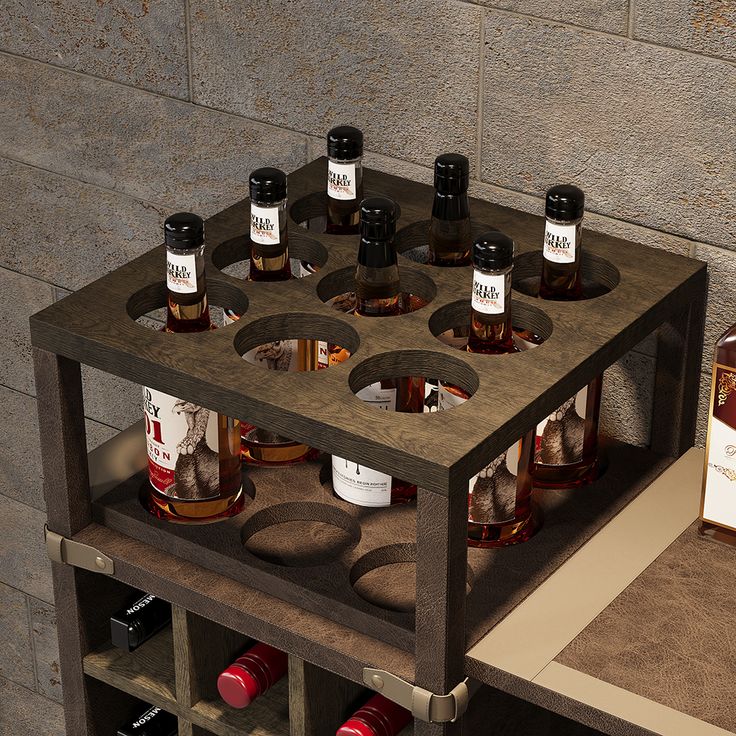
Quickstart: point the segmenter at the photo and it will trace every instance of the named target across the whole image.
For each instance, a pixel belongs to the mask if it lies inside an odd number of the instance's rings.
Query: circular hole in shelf
[[[431,220],[423,220],[408,225],[397,232],[394,242],[397,251],[405,257],[418,263],[427,264],[429,257],[429,231]],[[480,235],[497,229],[484,223],[471,220],[471,236],[473,240]]]
[[[307,567],[328,564],[357,545],[361,537],[360,525],[346,512],[334,506],[312,502],[290,502],[271,506],[254,514],[241,529],[241,539],[244,546],[250,553],[263,560],[273,564],[290,567]]]
[[[581,300],[593,299],[604,295],[615,289],[620,281],[620,274],[617,268],[608,260],[583,250],[581,267],[582,279],[582,295]],[[517,291],[526,295],[534,297],[538,297],[543,260],[542,250],[520,253],[514,260],[513,279],[513,288]]]
[[[404,408],[398,410],[408,413],[426,414],[432,410],[432,389],[438,382],[459,387],[470,398],[478,388],[479,380],[474,370],[462,360],[440,353],[423,350],[407,350],[384,353],[365,360],[353,369],[349,378],[350,388],[358,397],[384,411],[387,402],[400,403]]]
[[[355,281],[355,266],[350,266],[335,271],[323,277],[317,285],[317,294],[322,301],[343,312],[351,312],[355,305],[354,285]],[[425,274],[410,268],[402,268],[400,272],[402,290],[402,313],[417,311],[431,302],[436,296],[437,288],[433,280]]]
[[[161,281],[149,285],[139,290],[130,297],[126,306],[128,314],[132,320],[145,327],[156,330],[162,330],[165,325],[167,314],[167,301],[168,295],[166,281]],[[222,326],[224,310],[231,309],[241,315],[248,310],[248,300],[245,294],[230,284],[215,278],[210,277],[207,281],[207,294],[212,324],[216,327]]]
[[[289,243],[288,243],[292,276],[299,278],[308,276],[317,271],[327,263],[328,255],[326,248],[318,241],[304,234],[297,229],[289,229]],[[248,235],[242,235],[224,242],[215,247],[212,253],[212,263],[217,268],[228,275],[245,280],[249,280],[250,262],[250,240]]]
[[[360,341],[358,334],[352,327],[339,320],[320,314],[300,313],[277,314],[259,319],[241,329],[235,336],[234,345],[237,352],[248,362],[268,370],[299,371],[319,370],[344,361],[357,351]]]
[[[303,229],[318,234],[327,234],[327,217],[328,197],[326,191],[310,193],[295,201],[291,206],[289,211],[291,219]],[[357,237],[358,233],[357,230],[344,232],[330,232],[329,234],[350,236]],[[373,196],[378,192],[365,191],[364,197]],[[397,221],[401,214],[401,210],[397,201]]]
[[[429,319],[429,328],[433,335],[446,345],[465,351],[470,330],[471,303],[469,299],[456,301],[442,307],[434,312]],[[515,342],[521,351],[540,345],[552,335],[553,323],[547,314],[540,309],[524,302],[512,300],[513,327]]]

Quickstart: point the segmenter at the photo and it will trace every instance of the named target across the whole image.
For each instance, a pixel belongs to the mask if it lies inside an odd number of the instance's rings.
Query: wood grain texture
[[[519,355],[494,357],[464,354],[437,342],[426,325],[433,311],[470,292],[470,269],[440,269],[401,259],[407,281],[414,272],[432,280],[438,293],[428,308],[390,320],[390,331],[383,320],[358,320],[327,307],[317,295],[317,283],[355,262],[356,238],[308,234],[327,248],[328,260],[317,274],[303,279],[267,285],[245,282],[220,273],[211,261],[213,248],[246,232],[245,200],[208,220],[208,280],[213,301],[248,302],[248,310],[238,323],[207,334],[169,335],[144,329],[130,318],[127,304],[133,295],[163,281],[163,247],[157,248],[32,317],[32,337],[34,345],[202,404],[405,479],[445,496],[455,475],[477,473],[488,456],[494,456],[679,310],[702,287],[705,264],[593,232],[586,232],[586,251],[612,263],[621,275],[616,289],[599,298],[575,303],[542,302],[518,292],[517,300],[541,307],[554,324],[551,336],[540,348]],[[439,364],[443,356],[459,360],[478,377],[478,390],[470,402],[442,416],[376,412],[352,395],[348,375],[365,359],[386,360],[387,370],[398,371],[402,360],[394,355],[408,348]],[[234,337],[264,317],[278,317],[284,331],[289,329],[289,314],[299,314],[293,336],[329,339],[330,324],[357,334],[361,344],[353,357],[338,367],[311,373],[270,373],[266,382],[262,369],[244,362],[233,347]],[[475,218],[506,232],[515,239],[519,253],[540,250],[544,219],[473,199],[471,206]],[[397,198],[403,210],[398,228],[426,219],[433,194],[430,187],[366,169],[365,185]],[[322,158],[289,176],[291,202],[323,187],[326,162]],[[105,320],[97,318],[99,303],[106,303]],[[298,226],[292,219],[290,229],[296,234]]]

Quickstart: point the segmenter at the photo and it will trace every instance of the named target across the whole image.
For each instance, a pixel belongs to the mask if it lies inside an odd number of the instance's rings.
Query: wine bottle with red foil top
[[[548,489],[562,489],[581,486],[596,480],[598,466],[598,436],[602,381],[602,375],[595,378],[537,426],[533,482],[536,487]],[[584,192],[574,185],[558,185],[549,189],[546,195],[546,220],[543,251],[543,263],[539,295],[543,299],[559,301],[573,301],[583,298],[581,266],[582,260],[582,224],[584,212]]]
[[[491,460],[469,483],[468,512],[468,546],[485,548],[507,546],[528,540],[539,529],[539,516],[532,499],[532,467],[535,435],[533,428],[499,456]],[[512,323],[511,279],[515,243],[507,236],[494,230],[479,237],[474,242],[472,251],[473,273],[470,334],[467,347],[468,352],[496,356],[518,352],[513,336]],[[458,386],[440,382],[438,405],[440,411],[460,405],[470,396]]]
[[[239,657],[219,675],[217,683],[218,690],[223,700],[232,707],[241,709],[247,707],[258,697],[262,695],[288,673],[288,656],[283,652],[263,643],[257,643],[248,649],[244,654]]]
[[[361,236],[355,282],[356,303],[353,313],[359,318],[379,318],[400,315],[402,308],[401,289],[397,256],[393,241],[396,227],[397,207],[393,200],[383,197],[370,197],[361,202]],[[335,494],[352,504],[375,507],[408,502],[416,497],[416,486],[379,471],[333,455],[332,460],[332,480]],[[358,391],[357,397],[380,410],[422,413],[424,408],[424,377],[401,377],[375,382]]]
[[[156,389],[143,388],[150,488],[142,490],[141,500],[148,511],[159,518],[178,522],[203,523],[238,514],[243,508],[240,450],[240,425],[238,421]],[[167,332],[182,333],[202,332],[212,329],[208,308],[204,262],[204,226],[201,218],[191,213],[179,213],[167,218],[164,227],[167,263]]]
[[[284,172],[276,168],[264,167],[251,172],[249,181],[250,191],[250,280],[255,281],[276,281],[289,280],[292,276],[289,257],[287,219],[287,178]]]
[[[367,703],[356,711],[336,732],[336,736],[396,736],[413,721],[411,712],[378,694],[370,698]]]
[[[328,132],[327,139],[328,166],[327,189],[327,223],[326,232],[330,234],[347,235],[359,233],[360,213],[360,203],[363,198],[363,174],[362,169],[363,133],[355,127],[345,125],[333,128]]]

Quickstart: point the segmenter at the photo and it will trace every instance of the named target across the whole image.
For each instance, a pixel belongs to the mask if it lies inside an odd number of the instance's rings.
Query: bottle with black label
[[[171,606],[168,602],[149,594],[139,595],[126,606],[115,613],[110,619],[111,639],[113,645],[128,652],[133,651],[159,631],[171,623]]]
[[[363,134],[359,129],[348,125],[332,128],[327,135],[328,170],[327,185],[327,234],[359,234],[360,204],[363,198],[363,177],[361,160],[363,153]]]
[[[448,153],[437,156],[434,166],[434,182],[435,190],[429,234],[429,263],[436,266],[469,266],[472,241],[468,194],[469,178],[469,160],[461,154]]]
[[[585,485],[596,479],[598,467],[598,435],[602,382],[602,374],[579,391],[537,426],[536,450],[533,477],[535,487],[549,489],[563,489]],[[582,260],[582,224],[584,212],[584,192],[574,185],[558,185],[549,189],[546,195],[546,219],[543,252],[543,264],[539,295],[544,299],[559,301],[575,301],[583,298],[581,266]]]
[[[528,540],[539,529],[539,515],[532,498],[532,470],[535,434],[533,428],[499,456],[491,460],[469,483],[468,522],[468,546],[485,548],[507,546]],[[515,243],[507,236],[495,230],[478,237],[473,244],[472,252],[473,272],[471,307],[471,325],[467,348],[468,352],[497,356],[519,352],[513,338],[511,304],[511,278]],[[460,387],[440,381],[438,405],[440,411],[458,406],[468,400],[469,395]]]
[[[148,511],[159,518],[178,522],[203,523],[237,514],[243,509],[240,450],[240,422],[156,389],[145,387],[143,391],[150,488],[143,491],[142,502]],[[179,213],[167,218],[164,225],[167,265],[167,332],[178,333],[202,332],[212,329],[207,298],[204,264],[204,226],[201,218],[191,213]]]
[[[287,178],[284,172],[276,168],[264,167],[250,173],[250,280],[255,281],[276,281],[287,280],[292,277],[289,258],[287,219]]]
[[[178,720],[176,716],[169,713],[156,706],[152,706],[132,719],[117,730],[117,736],[177,736],[178,730]]]
[[[393,201],[384,197],[370,197],[361,202],[361,236],[355,282],[356,299],[354,313],[358,318],[395,316],[401,313],[401,290],[397,255],[393,241],[396,227],[397,209]],[[407,502],[416,497],[416,486],[346,459],[332,456],[332,479],[335,493],[346,501],[363,506],[383,506]],[[357,397],[379,409],[387,411],[422,412],[424,408],[424,377],[402,377],[395,379],[388,379],[371,384],[356,393]]]

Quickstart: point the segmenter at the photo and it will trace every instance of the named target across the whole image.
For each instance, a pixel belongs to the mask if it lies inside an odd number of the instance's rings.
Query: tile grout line
[[[486,15],[485,10],[481,9],[480,18],[480,40],[479,63],[477,102],[476,129],[476,170],[480,171],[482,164],[483,140],[484,115],[485,85],[485,19]]]
[[[627,34],[629,38],[633,40],[635,37],[635,0],[629,0],[628,5],[628,23]]]
[[[193,104],[193,72],[192,57],[191,34],[191,12],[189,0],[182,0],[184,7],[185,38],[187,61],[187,73],[188,95],[188,101]]]

